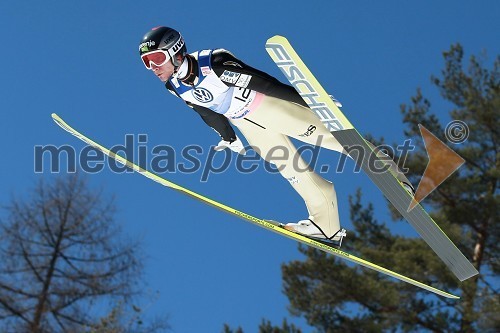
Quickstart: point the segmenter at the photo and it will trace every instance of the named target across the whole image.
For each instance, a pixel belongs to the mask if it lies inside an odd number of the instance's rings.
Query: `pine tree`
[[[261,333],[301,333],[303,332],[293,324],[289,324],[285,318],[282,323],[281,327],[277,326],[273,326],[271,322],[268,320],[263,319],[259,327],[258,332]],[[232,330],[226,323],[223,329],[223,333],[244,333],[243,329],[239,326],[236,330]]]
[[[500,100],[500,57],[496,57],[492,69],[488,70],[479,58],[472,56],[468,68],[464,70],[462,46],[456,44],[444,53],[445,65],[440,78],[432,76],[432,81],[446,101],[452,103],[451,118],[463,121],[468,127],[468,140],[460,145],[449,145],[467,162],[458,172],[448,179],[423,202],[440,226],[481,273],[461,284],[422,240],[392,235],[385,223],[375,220],[373,205],[363,205],[360,190],[350,199],[351,220],[354,227],[343,247],[350,252],[423,282],[460,295],[461,300],[451,300],[430,294],[410,285],[396,281],[358,266],[353,267],[340,260],[316,250],[300,246],[307,259],[286,264],[282,268],[285,292],[289,299],[291,311],[296,315],[304,316],[309,324],[321,332],[375,332],[400,330],[410,332],[432,331],[437,332],[500,332],[500,299],[494,281],[498,286],[499,224],[498,208],[500,204],[498,181],[500,172],[498,140]],[[410,179],[416,184],[424,171],[428,160],[420,136],[418,124],[423,125],[446,143],[447,138],[440,119],[430,111],[431,103],[418,90],[410,105],[403,105],[401,109],[407,129],[405,135],[419,143],[409,158]]]

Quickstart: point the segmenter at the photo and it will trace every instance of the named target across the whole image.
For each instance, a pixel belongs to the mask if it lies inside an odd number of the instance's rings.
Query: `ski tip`
[[[52,113],[51,116],[54,122],[59,125],[60,124],[64,123],[64,122],[56,113]]]
[[[279,35],[274,35],[274,36],[268,39],[266,43],[266,44],[271,43],[281,43],[285,41],[288,42],[288,39],[287,41],[286,37]]]
[[[54,122],[58,123],[62,123],[63,122],[61,118],[55,113],[52,113],[51,116],[54,121]]]

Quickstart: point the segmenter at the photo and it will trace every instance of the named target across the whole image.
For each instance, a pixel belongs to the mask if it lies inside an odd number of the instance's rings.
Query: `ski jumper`
[[[346,153],[342,147],[321,122],[293,87],[282,83],[268,74],[247,65],[222,48],[215,50],[205,50],[187,55],[182,67],[165,85],[170,92],[182,99],[201,116],[205,123],[217,131],[223,140],[231,142],[237,138],[231,124],[236,126],[263,159],[276,165],[281,174],[304,200],[311,220],[319,227],[326,237],[330,237],[340,230],[336,193],[333,184],[314,172],[300,156],[289,137],[314,145],[319,143],[322,147],[342,153]],[[281,154],[279,159],[269,160],[276,147],[284,148],[285,154]],[[182,81],[178,78],[181,74],[185,75]]]

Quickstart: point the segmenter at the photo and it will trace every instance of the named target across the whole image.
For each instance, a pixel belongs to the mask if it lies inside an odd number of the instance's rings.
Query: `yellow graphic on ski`
[[[333,247],[287,230],[282,227],[280,223],[274,221],[261,219],[253,216],[211,199],[167,180],[149,171],[126,159],[87,137],[69,125],[56,114],[52,113],[52,118],[60,127],[87,144],[97,149],[111,158],[144,176],[162,185],[176,190],[182,193],[190,196],[202,202],[213,206],[227,213],[234,215],[259,226],[323,251],[379,272],[429,291],[441,296],[454,299],[459,299],[459,297],[427,285],[412,279],[345,252]]]
[[[373,149],[359,133],[335,104],[314,76],[306,66],[285,37],[281,36],[275,36],[267,40],[266,49],[272,59],[315,114],[319,117],[329,131],[346,150],[354,160],[364,171],[405,219],[412,225],[422,238],[457,277],[461,282],[479,273],[476,269],[460,251],[429,215],[421,205],[417,204],[412,210],[407,211],[414,199],[391,172],[375,172],[371,166],[381,160],[373,153]],[[350,147],[362,149],[347,149]]]
[[[275,36],[267,40],[266,49],[273,60],[300,95],[319,118],[327,129],[331,132],[350,129],[354,129],[354,127],[340,110],[324,89],[305,65],[285,37],[279,36]]]

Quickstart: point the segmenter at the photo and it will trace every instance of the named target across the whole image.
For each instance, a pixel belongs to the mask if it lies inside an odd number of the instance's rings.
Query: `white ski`
[[[413,210],[407,211],[412,198],[397,179],[391,172],[375,173],[370,166],[378,159],[371,148],[342,112],[335,104],[317,80],[305,65],[285,37],[279,36],[274,36],[267,41],[265,49],[290,82],[335,138],[345,147],[362,147],[365,154],[359,158],[360,149],[351,150],[350,154],[356,162],[360,165],[370,178],[401,214],[416,230],[419,234],[455,275],[461,282],[477,274],[477,270],[467,259],[427,213],[421,205],[416,206]]]

